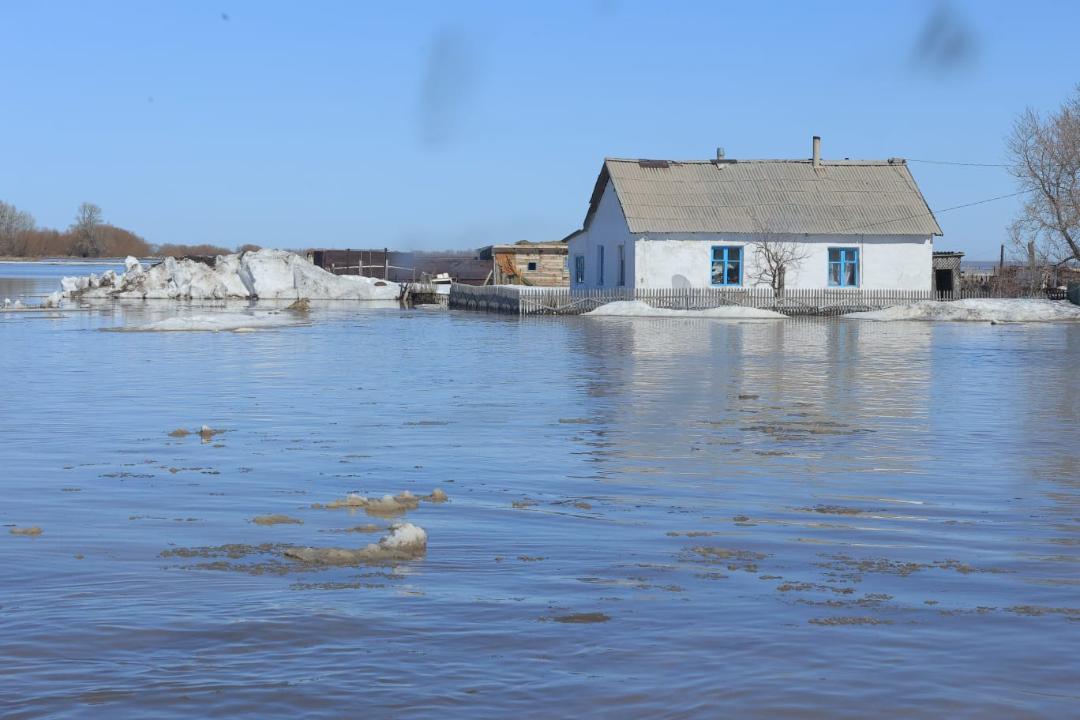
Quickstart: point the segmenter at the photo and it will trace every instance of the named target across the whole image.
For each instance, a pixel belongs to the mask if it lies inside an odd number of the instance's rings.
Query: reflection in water
[[[147,322],[175,309],[170,304],[124,303],[44,319],[0,317],[0,416],[0,523],[43,529],[40,537],[0,533],[0,634],[9,684],[0,684],[0,701],[15,716],[350,716],[359,706],[378,715],[487,717],[615,714],[633,716],[865,717],[867,706],[884,715],[937,718],[962,706],[973,716],[1067,716],[1075,709],[1076,571],[1080,547],[1078,461],[1080,327],[800,321],[773,323],[572,318],[529,319],[332,304],[313,308],[310,325],[249,334],[105,333],[98,329]],[[327,566],[290,560],[288,546],[357,548],[378,539],[398,519],[427,531],[426,555],[382,565]],[[350,495],[426,494],[445,489],[449,503],[421,502],[395,519],[312,507]],[[168,433],[205,425],[224,431],[208,441]],[[268,515],[302,521],[267,525],[250,521]]]

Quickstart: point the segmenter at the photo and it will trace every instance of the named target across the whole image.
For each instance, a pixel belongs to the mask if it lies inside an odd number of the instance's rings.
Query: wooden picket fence
[[[575,315],[588,312],[604,304],[615,301],[638,300],[658,308],[693,310],[708,309],[732,305],[773,310],[792,316],[832,316],[925,300],[951,300],[996,297],[983,291],[942,293],[926,291],[840,289],[788,289],[778,296],[769,288],[626,288],[584,289],[514,286],[475,286],[455,284],[450,287],[449,308],[523,315]]]

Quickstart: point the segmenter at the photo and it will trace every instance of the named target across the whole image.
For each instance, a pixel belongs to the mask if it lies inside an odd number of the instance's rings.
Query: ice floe
[[[140,325],[135,325],[107,329],[113,331],[134,332],[242,332],[285,327],[307,324],[303,318],[280,313],[254,314],[230,312],[221,312],[213,314],[180,315]]]
[[[1037,299],[966,299],[954,301],[924,301],[891,307],[875,311],[851,313],[843,317],[854,319],[878,321],[963,321],[998,322],[1035,322],[1080,321],[1080,307],[1066,302]]]
[[[774,311],[734,305],[698,310],[688,310],[655,308],[642,301],[615,301],[600,306],[584,315],[589,316],[622,317],[729,319],[743,320],[748,319],[783,319],[787,316]]]
[[[128,257],[125,263],[125,272],[119,276],[110,270],[100,276],[66,277],[61,280],[61,292],[65,298],[98,299],[138,299],[217,300],[234,299],[397,300],[400,288],[396,283],[358,276],[338,276],[319,268],[297,254],[280,250],[264,249],[255,251],[219,256],[208,262],[186,259],[168,258],[146,270],[135,257]]]
[[[410,560],[421,557],[426,553],[427,543],[427,534],[423,529],[410,523],[398,523],[390,526],[390,532],[377,542],[358,549],[326,547],[289,547],[282,552],[285,557],[307,563],[326,565],[350,565]]]
[[[417,508],[421,500],[433,503],[443,503],[449,500],[448,495],[442,489],[435,489],[431,494],[424,496],[418,496],[406,490],[395,496],[387,494],[380,498],[373,497],[369,498],[359,494],[351,493],[344,498],[325,504],[316,503],[311,506],[315,509],[364,509],[367,514],[380,517],[392,517]]]

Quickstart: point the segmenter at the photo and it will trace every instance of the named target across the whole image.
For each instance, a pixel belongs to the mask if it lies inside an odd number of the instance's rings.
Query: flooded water
[[[1066,717],[1080,708],[1080,326],[793,321],[776,323],[568,318],[519,320],[476,314],[338,306],[312,309],[308,325],[248,333],[99,333],[159,316],[170,306],[134,304],[88,311],[0,314],[0,490],[0,714],[6,717],[813,717]],[[361,548],[402,519],[428,531],[426,556],[377,564],[327,566],[291,559],[290,546]],[[353,493],[426,495],[438,487],[449,502],[421,501],[396,518],[359,508],[320,508]],[[170,435],[205,425],[222,433]]]

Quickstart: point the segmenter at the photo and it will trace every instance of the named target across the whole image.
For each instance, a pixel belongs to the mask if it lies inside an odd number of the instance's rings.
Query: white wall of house
[[[829,287],[829,248],[858,249],[859,288],[876,290],[930,290],[932,273],[932,236],[856,236],[782,235],[774,237],[783,242],[798,243],[805,257],[786,271],[785,287],[789,289],[820,289]],[[757,237],[751,234],[696,234],[642,235],[635,242],[636,271],[634,281],[636,287],[662,288],[679,287],[711,287],[712,248],[716,246],[741,246],[743,250],[742,287],[767,286],[767,281],[759,283],[756,278],[760,264],[755,251]]]
[[[618,199],[610,182],[606,186],[587,230],[569,240],[568,261],[572,288],[608,288],[619,287],[620,246],[624,257],[624,286],[633,288],[635,276],[635,239],[630,233]],[[585,265],[585,283],[575,283],[575,259],[583,256]],[[603,254],[604,264],[601,284],[600,261],[600,247],[604,248]]]

